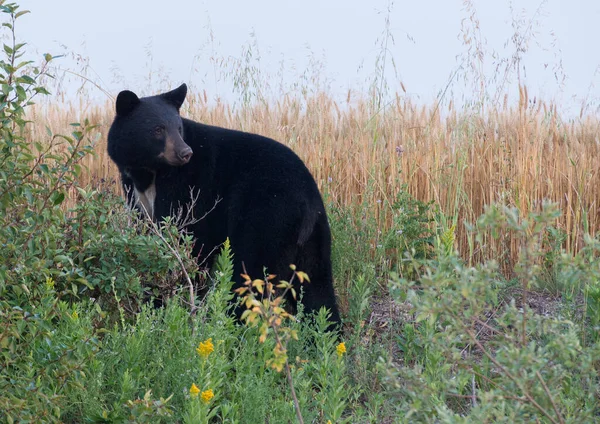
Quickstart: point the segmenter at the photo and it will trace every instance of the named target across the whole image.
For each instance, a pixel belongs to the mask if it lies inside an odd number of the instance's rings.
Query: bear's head
[[[108,153],[112,160],[121,168],[154,170],[164,165],[177,166],[183,166],[189,162],[193,153],[192,149],[185,143],[184,138],[182,121],[179,110],[185,99],[188,87],[183,83],[181,86],[171,91],[158,95],[140,98],[133,92],[126,90],[119,93],[116,102],[116,115],[108,134]]]

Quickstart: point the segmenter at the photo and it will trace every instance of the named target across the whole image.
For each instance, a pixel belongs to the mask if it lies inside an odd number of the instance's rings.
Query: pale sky
[[[504,79],[503,60],[511,60],[516,49],[511,41],[515,22],[521,21],[519,32],[533,35],[526,47],[521,64],[521,81],[527,85],[531,96],[540,95],[577,109],[582,100],[587,100],[596,114],[600,98],[600,0],[519,0],[474,0],[472,4],[480,24],[478,29],[470,27],[485,44],[482,61],[464,59],[468,49],[464,43],[461,22],[469,23],[469,13],[462,0],[396,1],[390,5],[390,1],[326,0],[236,0],[187,0],[108,0],[93,2],[78,0],[21,0],[21,7],[32,11],[17,22],[17,33],[35,52],[58,54],[79,54],[89,59],[90,75],[113,96],[125,87],[141,94],[186,82],[196,89],[206,89],[210,98],[227,97],[232,89],[233,82],[216,76],[210,57],[241,58],[243,47],[251,43],[253,32],[260,54],[259,71],[274,81],[283,78],[277,73],[284,62],[284,84],[294,83],[308,66],[311,57],[323,65],[322,78],[331,82],[331,91],[343,97],[349,88],[365,88],[376,71],[376,57],[383,51],[380,44],[388,15],[390,32],[386,62],[388,81],[394,90],[402,83],[412,99],[426,103],[431,102],[447,85],[452,75],[457,77],[445,96],[458,99],[473,96],[473,79],[465,86],[462,76],[482,72],[487,80]],[[82,68],[72,58],[65,58],[55,62],[62,68],[77,72]],[[155,74],[150,85],[148,75],[151,68]],[[392,56],[396,66],[396,75],[390,65]],[[469,63],[476,64],[475,71],[469,69]],[[516,74],[511,73],[513,88]],[[105,95],[92,89],[100,97]]]

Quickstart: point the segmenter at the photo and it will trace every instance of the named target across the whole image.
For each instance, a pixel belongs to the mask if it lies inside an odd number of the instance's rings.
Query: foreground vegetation
[[[199,106],[197,118],[270,134],[293,145],[309,162],[325,190],[334,238],[334,273],[345,324],[343,334],[326,334],[327,316],[288,318],[271,302],[259,302],[249,325],[238,325],[230,316],[231,252],[225,244],[212,274],[199,270],[189,254],[192,240],[173,221],[158,225],[134,220],[117,194],[98,181],[112,175],[100,141],[109,113],[72,125],[66,135],[56,135],[51,127],[41,132],[44,120],[29,103],[47,92],[40,82],[52,57],[36,68],[22,58],[24,46],[13,40],[4,47],[6,57],[0,62],[0,247],[0,421],[5,422],[296,422],[340,423],[423,422],[524,422],[577,423],[598,421],[600,416],[598,371],[600,311],[600,240],[593,237],[597,217],[587,212],[599,193],[588,177],[598,162],[591,132],[597,123],[591,118],[560,131],[552,119],[497,123],[514,115],[493,115],[473,127],[457,114],[444,123],[434,111],[416,137],[408,130],[412,109],[386,111],[367,121],[366,105],[347,109],[330,122],[335,106],[319,96],[320,118],[309,100],[303,112],[291,102],[225,115],[223,107]],[[547,180],[557,168],[579,183],[576,208],[536,201],[540,197],[564,197],[571,186],[543,185],[526,176],[533,168]],[[531,169],[523,149],[546,150],[551,139],[555,151],[564,148],[582,155],[572,168],[557,155],[555,168],[547,168],[547,155],[533,155],[539,162]],[[519,196],[499,198],[495,188],[479,191],[475,178],[496,178],[508,187],[517,187]],[[13,5],[0,1],[11,37],[20,11]],[[418,177],[448,163],[461,163],[435,179]],[[488,141],[515,133],[512,147]],[[411,148],[420,149],[424,142],[429,154],[406,159]],[[186,276],[210,286],[204,298],[202,286],[188,286]],[[483,147],[477,125],[491,125]],[[498,171],[496,177],[479,170],[481,162]],[[392,142],[399,133],[407,136],[401,146]],[[154,308],[152,300],[165,301],[166,307]],[[278,125],[289,135],[272,133]],[[499,199],[509,203],[482,207]],[[397,124],[399,111],[408,122]],[[560,132],[562,139],[547,138]]]

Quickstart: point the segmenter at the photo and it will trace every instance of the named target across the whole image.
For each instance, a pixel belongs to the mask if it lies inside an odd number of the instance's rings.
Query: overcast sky
[[[526,48],[521,68],[521,80],[528,85],[531,94],[575,105],[585,99],[597,107],[600,96],[600,0],[524,0],[511,2],[504,0],[481,0],[472,2],[480,25],[476,29],[469,19],[470,12],[461,0],[386,1],[378,0],[251,0],[187,0],[106,0],[93,2],[80,0],[21,0],[19,4],[33,12],[19,20],[17,34],[29,43],[33,51],[56,54],[75,53],[89,59],[89,73],[102,87],[113,95],[125,87],[142,93],[185,82],[207,90],[209,97],[227,97],[233,83],[219,78],[209,60],[211,56],[229,59],[241,57],[245,46],[255,40],[261,56],[260,71],[275,79],[283,61],[285,84],[292,83],[308,66],[311,57],[324,65],[320,74],[331,82],[331,91],[342,95],[350,88],[364,88],[376,72],[376,58],[381,55],[387,16],[389,20],[388,54],[385,59],[388,80],[394,89],[401,80],[410,97],[427,103],[444,90],[452,76],[457,75],[447,96],[470,97],[474,85],[461,83],[463,75],[483,73],[489,81],[496,75],[504,76],[502,61],[511,59],[516,49],[511,41],[515,23],[519,23],[521,34],[532,34],[531,41],[519,45]],[[469,58],[464,40],[465,28],[487,44],[481,49],[487,54],[480,62]],[[60,59],[59,66],[78,72],[82,65],[69,59]],[[153,78],[150,88],[148,76],[150,69],[165,80]],[[393,57],[396,67],[395,74],[389,59]],[[477,43],[471,43],[472,54]]]

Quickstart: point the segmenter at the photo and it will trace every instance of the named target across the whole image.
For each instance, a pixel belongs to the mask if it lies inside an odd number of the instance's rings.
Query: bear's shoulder
[[[290,161],[303,163],[296,153],[289,147],[282,143],[274,139],[250,132],[232,129],[200,123],[189,119],[183,119],[184,126],[185,140],[191,145],[196,145],[204,143],[216,149],[222,153],[236,153],[236,155],[249,155],[252,157],[259,156],[263,158],[271,158],[280,161]]]

